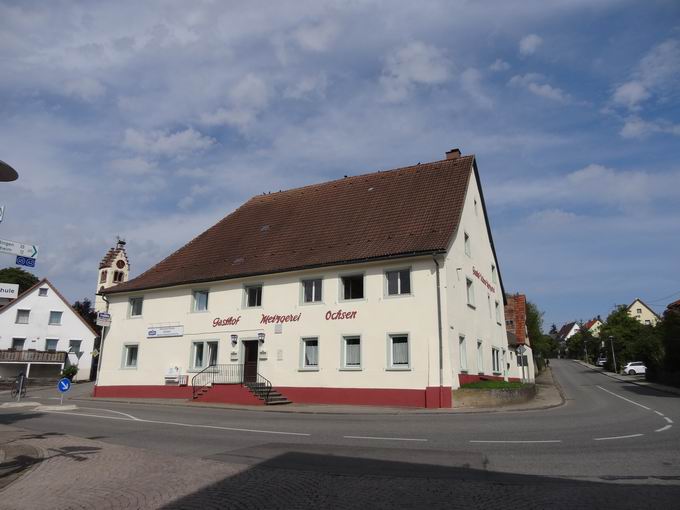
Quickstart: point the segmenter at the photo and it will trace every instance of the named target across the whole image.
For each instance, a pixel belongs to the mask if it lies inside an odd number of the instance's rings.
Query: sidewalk
[[[580,364],[595,371],[614,379],[639,386],[653,389],[662,392],[680,395],[680,388],[673,387],[644,380],[633,379],[633,377],[606,371],[594,365],[578,360],[573,360]]]
[[[278,413],[325,414],[393,415],[400,414],[450,414],[489,413],[513,411],[541,410],[559,406],[565,402],[558,385],[553,379],[551,371],[547,369],[536,378],[537,392],[536,397],[528,402],[492,408],[457,408],[435,409],[345,405],[315,404],[299,404],[295,403],[275,406],[250,406],[224,403],[214,403],[194,402],[183,399],[161,399],[97,398],[85,395],[76,395],[64,398],[72,403],[77,402],[112,402],[129,404],[198,407],[233,410]]]

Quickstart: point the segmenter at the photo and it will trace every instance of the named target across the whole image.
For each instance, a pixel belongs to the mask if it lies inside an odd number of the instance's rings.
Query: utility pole
[[[614,348],[613,343],[613,336],[609,336],[609,337],[612,353],[613,362],[614,366],[614,372],[617,373],[618,373],[616,361]]]

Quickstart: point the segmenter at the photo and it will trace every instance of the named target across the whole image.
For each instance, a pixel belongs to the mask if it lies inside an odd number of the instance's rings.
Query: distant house
[[[599,317],[590,320],[583,324],[583,329],[589,332],[594,337],[599,337],[599,332],[603,324]]]
[[[79,368],[74,380],[88,380],[90,375],[91,359],[96,333],[72,307],[47,279],[43,279],[0,310],[0,379],[12,379],[22,372],[29,378],[50,379],[58,378],[63,368],[74,365]]]
[[[518,377],[530,380],[534,380],[534,364],[532,351],[526,323],[526,296],[522,294],[506,294],[506,304],[504,308],[505,314],[505,321],[508,339],[508,343],[511,354],[511,361],[514,354],[516,361],[513,365],[512,370],[518,370]],[[524,353],[519,355],[518,350],[519,346],[523,346]],[[522,372],[522,366],[526,367],[524,375]]]
[[[670,310],[675,310],[680,311],[680,299],[678,300],[673,302],[666,306]]]
[[[627,308],[629,315],[637,320],[641,323],[647,325],[655,326],[660,319],[659,315],[657,314],[639,298],[637,298]]]
[[[570,322],[563,325],[559,331],[557,337],[558,342],[563,345],[571,337],[580,331],[580,325],[576,322]]]

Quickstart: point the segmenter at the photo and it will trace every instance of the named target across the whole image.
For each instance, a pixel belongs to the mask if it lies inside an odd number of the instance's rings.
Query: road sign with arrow
[[[38,251],[38,246],[36,245],[8,240],[0,239],[0,253],[4,253],[31,258],[36,258]]]

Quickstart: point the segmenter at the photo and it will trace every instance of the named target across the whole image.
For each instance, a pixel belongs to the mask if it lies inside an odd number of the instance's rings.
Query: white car
[[[646,367],[643,362],[637,361],[635,362],[631,362],[626,365],[623,369],[623,373],[630,375],[641,374],[646,374]]]

